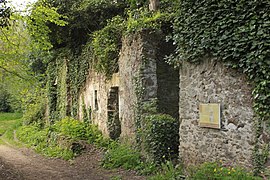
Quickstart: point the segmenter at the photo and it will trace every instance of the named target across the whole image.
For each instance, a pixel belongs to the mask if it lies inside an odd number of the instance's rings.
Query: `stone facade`
[[[167,113],[177,118],[178,118],[178,88],[179,81],[178,72],[164,62],[165,55],[172,51],[172,47],[161,39],[166,39],[159,33],[149,34],[147,31],[133,36],[123,38],[121,51],[118,62],[119,68],[119,72],[113,75],[112,80],[106,80],[105,76],[97,73],[93,70],[90,70],[85,86],[80,93],[80,100],[79,118],[83,120],[83,105],[87,109],[92,108],[91,116],[95,124],[97,124],[104,134],[110,136],[109,123],[111,105],[109,105],[110,100],[108,98],[112,89],[118,88],[117,115],[120,122],[119,126],[120,130],[120,139],[127,140],[131,143],[135,141],[135,134],[136,126],[135,128],[136,107],[138,96],[136,92],[137,86],[136,82],[142,85],[143,93],[142,101],[146,102],[154,99],[158,99],[158,107],[161,112]]]
[[[79,119],[83,119],[84,117],[83,111],[84,105],[86,109],[91,109],[91,119],[93,123],[98,125],[99,129],[103,132],[104,135],[108,135],[107,121],[108,117],[108,113],[107,109],[108,103],[108,94],[110,90],[111,87],[118,87],[119,85],[119,75],[118,73],[114,74],[111,80],[107,80],[105,76],[101,74],[99,74],[92,70],[91,71],[90,69],[89,74],[84,87],[81,91],[80,93],[79,104],[80,104],[79,109]]]
[[[144,32],[123,38],[122,47],[118,60],[119,72],[114,74],[111,79],[107,79],[103,74],[99,74],[90,68],[86,82],[79,94],[79,119],[84,119],[86,109],[94,124],[97,124],[102,133],[114,139],[120,138],[123,141],[127,141],[131,143],[135,142],[136,134],[136,122],[138,98],[138,84],[143,91],[141,95],[141,99],[142,103],[157,100],[157,108],[158,112],[168,114],[179,120],[180,124],[179,130],[180,138],[179,152],[180,158],[185,165],[198,164],[208,161],[221,161],[235,165],[241,165],[249,168],[253,168],[252,160],[256,139],[254,126],[255,120],[252,105],[252,88],[249,84],[244,74],[235,70],[228,68],[218,60],[207,58],[199,64],[184,62],[181,64],[180,71],[175,69],[164,61],[164,57],[172,52],[173,48],[172,44],[163,41],[164,37],[161,33],[154,33]],[[202,103],[217,103],[221,105],[221,129],[204,128],[199,126],[199,105]],[[259,149],[270,143],[270,135],[266,131],[266,126],[264,126],[261,136],[257,139],[259,143]]]
[[[255,142],[254,118],[254,114],[252,106],[252,98],[251,93],[252,89],[244,75],[235,70],[229,69],[222,64],[216,61],[207,59],[200,64],[193,64],[184,62],[180,70],[180,99],[179,104],[180,108],[180,145],[179,149],[180,157],[185,165],[202,163],[208,161],[217,161],[221,160],[224,162],[241,165],[247,167],[252,167],[252,155]],[[221,129],[212,129],[199,127],[199,107],[200,103],[217,103],[221,104]]]

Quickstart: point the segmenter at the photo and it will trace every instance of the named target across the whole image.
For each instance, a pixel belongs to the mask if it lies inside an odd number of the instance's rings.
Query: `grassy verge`
[[[1,134],[0,144],[5,144],[5,142],[7,142],[14,145],[18,145],[17,144],[14,140],[14,130],[16,130],[22,123],[21,119],[22,115],[21,113],[0,113],[0,136]]]

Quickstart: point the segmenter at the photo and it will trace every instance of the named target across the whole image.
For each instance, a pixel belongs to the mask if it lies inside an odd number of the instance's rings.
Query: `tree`
[[[149,9],[150,11],[154,11],[158,10],[159,6],[159,0],[149,0]]]
[[[4,27],[8,25],[9,17],[10,19],[11,12],[9,7],[7,7],[6,2],[6,0],[0,0],[0,27]]]
[[[46,25],[49,22],[61,26],[65,25],[64,17],[57,13],[56,8],[52,8],[47,4],[39,2],[27,9],[27,13],[23,15],[13,12],[9,17],[8,23],[0,28],[0,77],[6,77],[0,80],[0,85],[5,85],[7,91],[21,101],[26,94],[26,93],[41,92],[39,89],[45,84],[40,81],[40,76],[36,76],[44,72],[44,67],[40,69],[36,68],[37,63],[44,65],[44,59],[42,59],[42,54],[48,54],[52,46],[47,35],[51,32]]]

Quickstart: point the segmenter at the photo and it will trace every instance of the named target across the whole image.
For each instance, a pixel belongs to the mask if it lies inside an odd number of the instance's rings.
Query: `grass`
[[[14,136],[13,135],[14,130],[18,128],[21,124],[21,120],[22,114],[20,113],[0,113],[0,136],[1,134],[0,144],[5,144],[5,142],[7,142],[11,144],[16,144],[13,140]]]
[[[87,143],[86,142],[97,145],[99,147],[107,147],[110,141],[103,137],[101,132],[98,130],[97,126],[84,123],[80,121],[76,120],[72,118],[67,117],[63,119],[50,126],[41,126],[37,123],[33,123],[28,125],[22,126],[17,129],[16,134],[19,140],[29,147],[30,147],[37,151],[37,152],[49,157],[54,157],[61,158],[67,160],[73,159],[75,157],[80,154],[83,149],[83,143]]]

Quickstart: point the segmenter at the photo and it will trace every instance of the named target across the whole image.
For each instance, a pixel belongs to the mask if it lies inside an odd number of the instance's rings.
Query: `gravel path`
[[[52,159],[44,157],[27,148],[16,148],[6,145],[0,145],[0,180],[108,180],[114,178],[118,178],[130,180],[144,180],[146,177],[138,176],[135,172],[129,171],[119,170],[107,170],[101,167],[99,162],[103,155],[102,151],[90,145],[86,147],[86,151],[80,156],[71,161],[67,161],[60,159]]]

